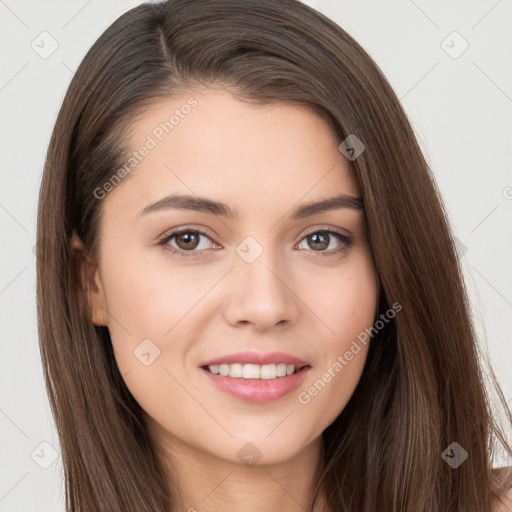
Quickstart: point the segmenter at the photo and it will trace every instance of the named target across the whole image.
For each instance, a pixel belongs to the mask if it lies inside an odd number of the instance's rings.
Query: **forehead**
[[[154,201],[172,192],[209,196],[234,205],[238,212],[251,205],[260,209],[270,202],[290,206],[303,200],[307,201],[340,193],[358,196],[356,181],[348,162],[338,149],[340,142],[325,120],[306,107],[285,103],[259,105],[240,100],[224,89],[208,89],[202,92],[186,91],[177,96],[161,100],[139,116],[132,126],[129,144],[132,152],[125,160],[126,177],[111,194],[118,201],[122,198],[131,205]]]

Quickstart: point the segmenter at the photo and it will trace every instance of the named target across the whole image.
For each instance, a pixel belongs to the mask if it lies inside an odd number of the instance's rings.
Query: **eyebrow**
[[[178,195],[174,194],[166,197],[152,204],[147,206],[140,212],[139,216],[158,211],[169,209],[192,210],[210,214],[223,216],[232,219],[236,219],[240,216],[226,204],[203,197],[187,195]],[[362,198],[342,194],[315,202],[306,203],[298,207],[292,211],[291,218],[294,220],[302,219],[315,214],[341,208],[346,208],[356,210],[363,210]]]

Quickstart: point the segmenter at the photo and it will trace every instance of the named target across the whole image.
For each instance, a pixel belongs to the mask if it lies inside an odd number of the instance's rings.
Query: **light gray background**
[[[512,215],[511,129],[512,121],[512,32],[512,1],[494,0],[455,2],[416,0],[377,1],[320,0],[307,2],[336,21],[362,44],[382,69],[402,101],[435,173],[460,245],[478,329],[509,402],[512,397],[511,349],[512,307],[511,235]],[[0,492],[0,511],[64,511],[59,458],[52,463],[52,449],[45,442],[59,450],[44,387],[36,334],[34,245],[37,195],[45,154],[57,112],[70,79],[86,51],[108,25],[122,13],[141,2],[114,0],[76,0],[70,1],[0,0],[1,73],[0,78],[1,137],[1,176],[0,201],[1,256],[0,281],[1,348],[0,429],[2,437]],[[50,50],[53,38],[59,46],[47,59],[39,55]],[[468,49],[458,56],[467,41]],[[45,470],[39,465],[52,464]]]

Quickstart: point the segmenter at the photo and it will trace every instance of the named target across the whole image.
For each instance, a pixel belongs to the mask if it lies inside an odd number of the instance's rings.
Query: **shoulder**
[[[492,512],[508,512],[512,511],[512,488],[502,496],[501,503],[497,503],[493,509]]]
[[[508,512],[512,511],[512,466],[507,467],[497,468],[496,467],[493,471],[494,476],[499,486],[502,490],[501,503],[497,503],[491,512]]]

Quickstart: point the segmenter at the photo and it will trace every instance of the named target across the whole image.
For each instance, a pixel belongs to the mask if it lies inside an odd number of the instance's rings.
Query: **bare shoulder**
[[[512,466],[507,467],[497,468],[496,467],[493,471],[495,477],[500,486],[503,490],[502,503],[497,504],[494,508],[492,512],[512,512]]]
[[[498,503],[494,508],[492,512],[512,512],[512,489],[509,489],[507,493],[502,497],[502,503]]]

